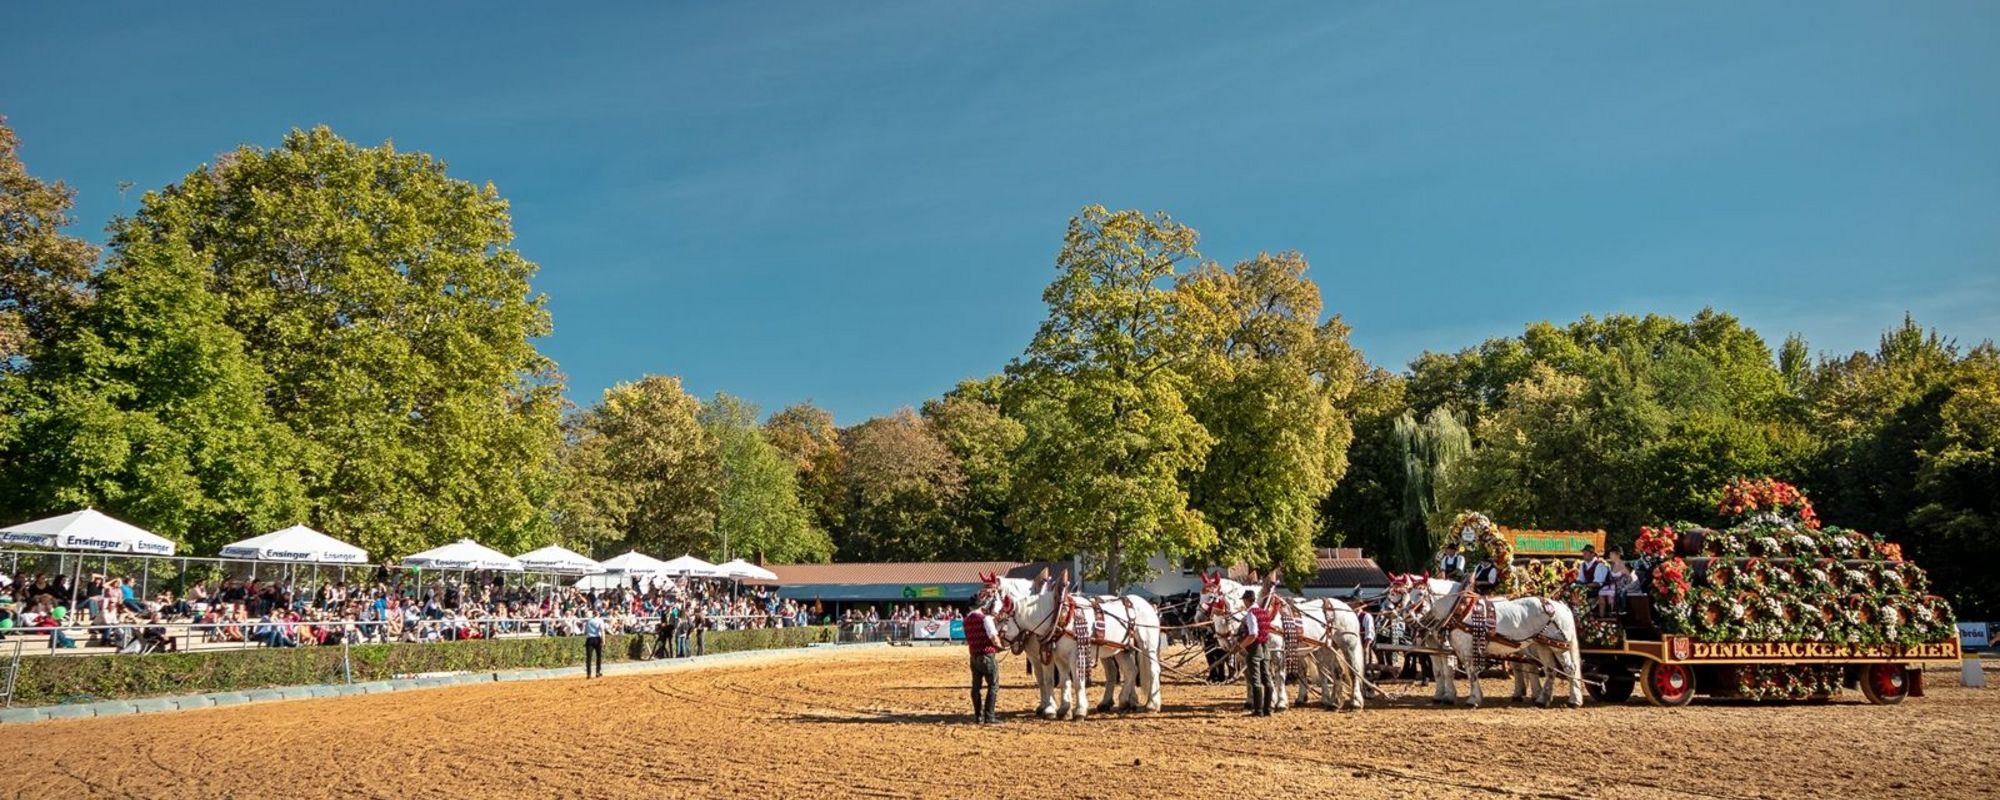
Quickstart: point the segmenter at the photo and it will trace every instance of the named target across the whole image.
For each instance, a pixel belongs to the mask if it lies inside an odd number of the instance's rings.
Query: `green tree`
[[[570,420],[563,458],[563,491],[557,506],[558,531],[569,541],[587,546],[602,557],[624,549],[639,549],[658,554],[719,551],[716,533],[723,473],[719,441],[698,419],[702,403],[684,390],[679,378],[653,375],[607,389],[599,403]]]
[[[1026,557],[1019,537],[1005,524],[1014,471],[1014,454],[1027,436],[1022,423],[1005,415],[999,401],[1001,391],[997,381],[982,382],[966,381],[944,397],[924,403],[922,412],[939,438],[956,458],[966,485],[952,516],[966,543],[966,560],[1019,560]]]
[[[1173,280],[1178,264],[1196,258],[1197,232],[1165,216],[1091,206],[1072,219],[1057,264],[1058,276],[1043,293],[1050,310],[1023,357],[1009,367],[1016,384],[1018,416],[1027,432],[1017,459],[1010,524],[1024,535],[1030,555],[1049,557],[1085,552],[1102,556],[1103,574],[1114,588],[1140,572],[1151,554],[1181,555],[1212,551],[1215,532],[1189,504],[1180,476],[1200,467],[1213,440],[1187,409],[1183,394],[1187,380],[1177,367],[1194,353],[1189,337],[1176,325]]]
[[[965,491],[965,480],[958,459],[938,436],[931,422],[905,408],[892,415],[869,420],[848,431],[848,463],[847,478],[851,500],[851,535],[843,545],[843,558],[862,561],[918,561],[966,559],[972,546],[952,515]]]
[[[719,393],[699,411],[700,424],[718,441],[722,472],[717,523],[721,559],[757,553],[776,563],[825,562],[832,556],[832,544],[826,533],[813,527],[799,498],[792,463],[765,438],[756,407],[738,398]]]
[[[1939,425],[1921,453],[1916,488],[1922,503],[1910,513],[1912,556],[1930,568],[1942,591],[1956,604],[1962,617],[1987,618],[2000,611],[2000,588],[1992,581],[1989,567],[1994,553],[2000,550],[2000,354],[1989,344],[1974,349],[1959,365],[1952,383],[1940,392],[1949,396],[1938,406]]]
[[[764,431],[770,442],[792,462],[796,473],[801,501],[807,508],[816,527],[828,534],[838,543],[845,526],[846,483],[844,476],[846,455],[841,444],[841,436],[831,413],[808,402],[793,405],[774,414],[765,422]]]
[[[127,225],[114,237],[112,265],[94,281],[95,302],[75,313],[72,335],[42,351],[25,375],[29,398],[18,418],[22,434],[0,479],[12,510],[42,514],[94,505],[203,552],[305,519],[306,505],[293,436],[263,405],[272,383],[246,351],[244,338],[224,321],[226,301],[206,288],[209,271],[184,238],[153,239],[138,225]]]
[[[1195,417],[1215,440],[1202,467],[1189,477],[1191,503],[1217,531],[1216,548],[1202,555],[1211,563],[1247,562],[1260,569],[1278,568],[1296,583],[1316,572],[1312,543],[1319,529],[1318,506],[1347,467],[1346,452],[1353,430],[1342,403],[1355,386],[1362,363],[1348,342],[1346,326],[1337,318],[1321,324],[1322,301],[1317,286],[1305,276],[1307,264],[1298,253],[1274,255],[1263,254],[1228,269],[1210,263],[1186,275],[1179,284],[1179,324],[1193,333],[1198,354],[1181,368],[1191,378],[1190,405]]]
[[[536,267],[512,247],[508,205],[494,190],[449,177],[443,163],[423,154],[355,146],[322,128],[291,132],[277,149],[239,148],[164,190],[147,193],[136,216],[125,223],[120,240],[184,243],[191,261],[208,269],[207,288],[223,300],[226,325],[243,335],[244,350],[269,379],[265,400],[275,418],[291,430],[314,524],[385,556],[467,536],[510,551],[547,540],[560,434],[561,388],[552,365],[533,344],[551,328],[543,297],[529,286]]]
[[[28,173],[18,154],[18,137],[0,115],[0,376],[25,368],[37,352],[62,338],[66,320],[88,299],[85,284],[98,257],[95,249],[84,241],[61,233],[72,221],[73,190],[59,182],[47,184]]]
[[[1398,551],[1403,507],[1402,490],[1406,467],[1405,451],[1395,432],[1396,422],[1407,410],[1403,377],[1376,366],[1362,373],[1356,388],[1342,403],[1343,412],[1353,420],[1354,437],[1348,452],[1349,468],[1320,505],[1324,526],[1318,540],[1323,546],[1359,546],[1393,568],[1406,569],[1422,566],[1394,560]]]
[[[1662,520],[1703,519],[1712,511],[1722,481],[1737,475],[1793,475],[1810,449],[1810,438],[1800,417],[1799,402],[1760,336],[1727,314],[1706,310],[1685,321],[1657,315],[1588,317],[1566,326],[1532,323],[1518,339],[1495,340],[1453,356],[1425,356],[1413,364],[1412,405],[1420,413],[1439,407],[1468,411],[1479,448],[1448,492],[1455,500],[1493,513],[1501,524],[1570,528],[1608,528],[1616,539],[1634,535],[1639,526]]]

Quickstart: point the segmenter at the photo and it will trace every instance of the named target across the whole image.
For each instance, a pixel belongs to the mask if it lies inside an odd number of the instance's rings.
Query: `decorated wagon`
[[[1883,538],[1820,524],[1806,496],[1787,484],[1767,479],[1734,481],[1726,487],[1721,512],[1734,523],[1722,531],[1688,526],[1641,529],[1633,562],[1642,589],[1622,597],[1612,615],[1579,614],[1584,668],[1595,698],[1622,703],[1638,688],[1655,705],[1682,706],[1698,694],[1749,699],[1822,699],[1855,687],[1872,703],[1892,704],[1922,693],[1922,663],[1959,661],[1960,651],[1951,609],[1944,599],[1928,594],[1928,575]],[[1591,609],[1594,599],[1573,582],[1561,561],[1517,560],[1509,578],[1517,590],[1564,594],[1575,609]]]

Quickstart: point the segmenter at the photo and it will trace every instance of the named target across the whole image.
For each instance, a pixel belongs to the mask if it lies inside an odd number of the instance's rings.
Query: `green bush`
[[[340,647],[303,647],[207,651],[141,655],[70,656],[32,656],[21,659],[13,705],[25,706],[344,682]],[[575,666],[582,662],[581,637],[537,638],[352,646],[348,650],[354,683],[432,672],[482,672]],[[704,651],[710,653],[796,647],[835,640],[831,626],[734,631],[712,631],[705,634]],[[628,661],[632,636],[608,636],[605,643],[606,662]],[[644,639],[649,651],[655,639],[649,635]]]

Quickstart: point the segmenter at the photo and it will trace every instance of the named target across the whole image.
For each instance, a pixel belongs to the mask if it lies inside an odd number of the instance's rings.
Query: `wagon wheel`
[[[1865,698],[1872,704],[1891,705],[1899,703],[1909,695],[1910,687],[1906,668],[1900,664],[1873,664],[1864,669],[1860,682],[1860,687]]]
[[[1593,699],[1603,702],[1614,704],[1626,702],[1632,695],[1636,686],[1635,680],[1630,677],[1607,677],[1601,687],[1596,684],[1586,684]]]
[[[1640,679],[1647,700],[1656,706],[1675,707],[1687,705],[1695,694],[1695,676],[1692,670],[1685,665],[1656,662],[1648,662],[1642,672]]]

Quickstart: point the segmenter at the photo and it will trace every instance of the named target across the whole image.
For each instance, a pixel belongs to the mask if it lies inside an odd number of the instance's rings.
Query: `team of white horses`
[[[1052,581],[1046,573],[1033,580],[982,576],[986,586],[977,602],[995,621],[1002,643],[1027,660],[1041,690],[1037,713],[1045,718],[1084,719],[1089,711],[1088,686],[1092,665],[1102,662],[1107,673],[1098,711],[1115,708],[1159,711],[1164,633],[1158,608],[1139,596],[1084,596],[1069,592],[1067,576]],[[1566,681],[1568,705],[1582,705],[1581,661],[1574,615],[1565,604],[1540,597],[1503,598],[1478,595],[1459,582],[1412,575],[1394,576],[1381,608],[1385,616],[1402,620],[1415,642],[1447,653],[1431,656],[1437,681],[1434,699],[1444,703],[1459,701],[1453,675],[1457,665],[1467,665],[1471,676],[1490,658],[1506,659],[1516,664],[1514,699],[1554,705],[1556,680]],[[1360,612],[1337,599],[1283,597],[1267,586],[1253,590],[1273,618],[1267,657],[1276,694],[1273,708],[1289,707],[1291,678],[1297,677],[1302,700],[1314,676],[1323,706],[1362,709],[1368,688]],[[1207,575],[1198,602],[1195,623],[1208,626],[1225,649],[1235,652],[1250,587],[1217,575]],[[1464,703],[1475,708],[1484,700],[1476,678]],[[1305,668],[1295,677],[1288,669],[1294,662]]]

